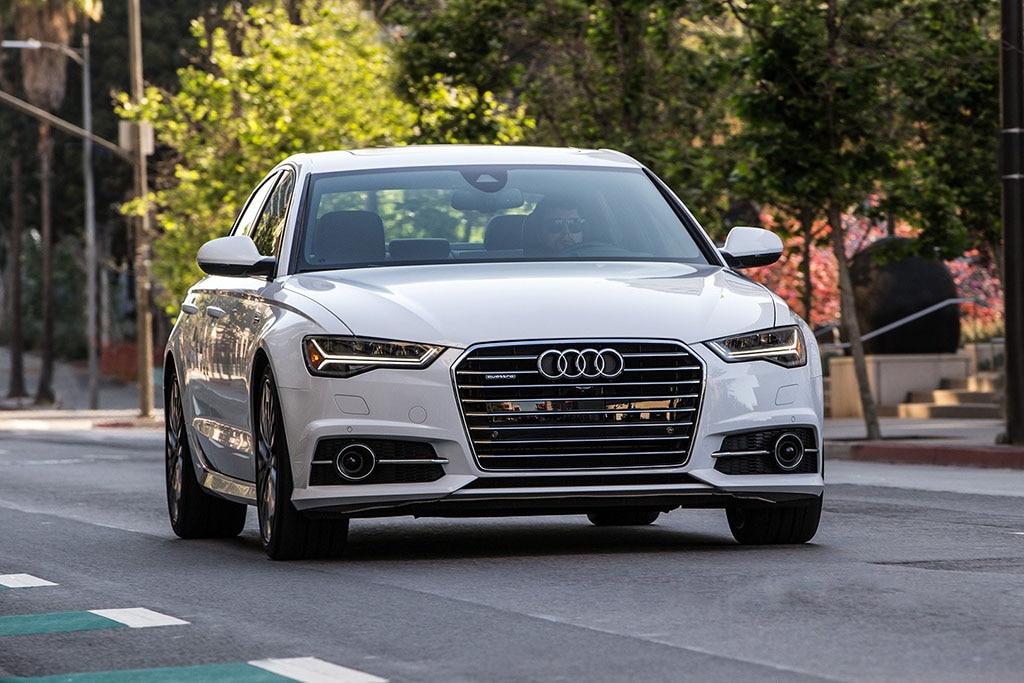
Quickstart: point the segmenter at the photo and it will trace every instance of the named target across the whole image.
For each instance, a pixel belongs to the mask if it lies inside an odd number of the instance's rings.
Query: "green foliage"
[[[907,56],[895,71],[895,84],[903,92],[908,141],[897,180],[887,187],[887,197],[881,208],[901,216],[924,230],[917,242],[922,251],[941,253],[946,258],[958,257],[969,248],[980,248],[990,254],[997,250],[1001,232],[999,217],[1000,189],[997,165],[999,114],[999,5],[985,0],[962,0],[954,4],[944,0],[923,0],[913,4],[909,30],[903,44]]]
[[[736,140],[749,154],[735,169],[738,188],[793,215],[807,209],[820,216],[830,200],[844,207],[860,205],[866,213],[903,219],[923,230],[913,247],[923,254],[955,258],[971,247],[982,247],[991,253],[999,238],[999,188],[996,165],[998,114],[998,5],[984,0],[827,0],[751,0],[735,11],[745,24],[749,40],[744,58],[748,82],[733,100],[745,127]],[[881,199],[874,207],[865,201],[874,195]]]
[[[860,203],[875,190],[878,182],[891,177],[900,142],[892,135],[896,98],[889,86],[893,44],[900,37],[898,29],[902,16],[893,0],[877,0],[812,2],[807,0],[758,0],[749,2],[738,15],[748,30],[744,59],[749,83],[734,98],[744,128],[735,140],[749,152],[745,163],[736,168],[741,185],[769,203],[796,208],[809,206],[820,212],[830,203],[844,208]]]
[[[201,274],[193,260],[199,244],[226,233],[252,188],[273,165],[291,153],[403,143],[413,122],[413,113],[394,96],[388,85],[392,80],[392,59],[376,23],[362,15],[354,2],[310,2],[304,25],[291,24],[284,10],[255,6],[242,16],[225,15],[223,26],[211,30],[204,20],[194,21],[193,30],[208,55],[208,63],[179,70],[179,92],[172,94],[152,90],[137,108],[121,98],[125,115],[153,121],[160,141],[177,153],[172,176],[166,173],[154,196],[162,236],[154,245],[154,272],[169,291],[174,303]]]
[[[489,129],[492,119],[479,105],[488,96],[509,106],[505,113],[523,117],[523,141],[544,144],[615,148],[631,154],[652,167],[713,225],[726,209],[725,179],[734,162],[723,143],[731,132],[726,96],[737,74],[727,56],[733,53],[737,39],[736,24],[713,2],[685,2],[553,0],[542,4],[525,0],[450,0],[446,2],[388,3],[383,20],[401,22],[408,28],[399,48],[408,100],[466,138],[496,139]],[[468,100],[468,104],[439,101],[431,90],[440,83],[460,90]],[[426,123],[424,133],[434,134],[440,127]]]
[[[82,286],[85,266],[83,260],[84,248],[80,238],[71,235],[61,238],[54,247],[54,352],[57,357],[72,359],[84,359],[87,353],[87,339],[85,333],[85,293]],[[41,239],[38,231],[31,231],[23,236],[24,281],[22,293],[23,328],[22,333],[25,351],[38,351],[42,335],[42,292],[40,266],[41,256]],[[0,330],[0,343],[9,343],[9,329],[5,324]]]

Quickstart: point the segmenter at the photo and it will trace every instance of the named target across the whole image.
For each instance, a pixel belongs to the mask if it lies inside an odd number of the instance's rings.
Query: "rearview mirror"
[[[235,235],[215,239],[207,242],[201,246],[197,254],[197,261],[200,268],[209,275],[224,276],[249,277],[255,276],[272,277],[276,266],[276,258],[262,256],[250,237],[243,235]]]
[[[524,196],[518,188],[505,188],[495,192],[488,192],[477,190],[458,190],[453,193],[451,204],[453,208],[459,210],[474,210],[484,213],[491,213],[501,210],[521,207],[524,203]]]

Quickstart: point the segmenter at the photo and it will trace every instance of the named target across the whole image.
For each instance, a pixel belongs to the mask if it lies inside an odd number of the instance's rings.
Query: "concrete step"
[[[1000,419],[1002,415],[1000,405],[988,403],[966,403],[951,405],[942,405],[934,403],[905,403],[898,406],[898,417],[903,418],[928,419],[932,418],[955,419]]]
[[[941,389],[992,392],[998,392],[1002,391],[1002,373],[982,372],[975,375],[964,378],[948,379],[942,379],[938,387]]]
[[[917,391],[911,392],[908,398],[908,403],[932,403],[940,405],[983,404],[999,404],[999,395],[994,391],[974,391],[966,389],[939,389],[931,391]]]

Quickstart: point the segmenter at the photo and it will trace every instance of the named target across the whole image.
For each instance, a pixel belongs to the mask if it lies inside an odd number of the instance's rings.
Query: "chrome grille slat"
[[[498,370],[478,371],[467,370],[462,373],[467,376],[477,376],[482,377],[493,374],[510,374],[518,376],[525,375],[542,376],[538,370],[533,370],[520,370],[499,372]],[[678,369],[667,366],[665,367],[641,368],[624,368],[623,373],[638,373],[648,371],[672,371]],[[627,361],[631,356],[624,356]]]
[[[532,458],[576,458],[589,457],[595,454],[591,452],[561,452],[553,454],[544,454],[529,456]],[[658,455],[673,454],[682,455],[686,453],[686,449],[678,449],[673,451],[652,451],[630,452],[629,455]],[[517,454],[499,454],[490,456],[494,458],[520,458],[524,456]],[[620,455],[625,455],[625,453],[620,453]]]
[[[596,430],[601,428],[608,429],[649,429],[653,428],[662,429],[663,424],[673,428],[691,426],[691,423],[662,423],[654,425],[643,423],[632,423],[624,422],[622,423],[582,424],[558,424],[556,429],[564,429],[568,430],[581,429]],[[483,430],[497,432],[518,430],[529,431],[533,430],[552,429],[551,425],[516,425],[512,426],[506,425],[497,426],[487,425],[470,426],[470,430]],[[613,438],[624,439],[638,438],[636,436],[624,434]],[[684,438],[673,434],[668,434],[657,438]]]
[[[667,409],[659,409],[655,411],[645,410],[617,411],[612,409],[601,411],[559,411],[558,415],[605,415],[612,413],[623,415],[642,415],[646,413],[693,413],[696,408],[671,408]],[[493,413],[467,413],[466,418],[522,418],[524,414],[520,412],[502,413],[497,411]],[[613,423],[608,422],[602,424],[618,424],[627,425],[644,424],[625,420],[619,420]],[[546,411],[539,411],[535,413],[527,413],[524,415],[546,415]],[[688,425],[688,422],[677,422],[676,425]]]
[[[579,400],[603,400],[616,403],[630,402],[637,403],[644,403],[652,401],[667,400],[699,399],[700,394],[673,394],[669,395],[660,394],[648,396],[620,397],[613,396],[587,397]],[[517,398],[513,400],[507,399],[482,398],[478,399],[471,398],[463,399],[462,403],[482,403],[499,404],[508,402],[522,403],[573,400],[560,397],[556,397],[535,395]]]
[[[460,387],[464,389],[485,389],[490,390],[501,389],[548,388],[551,384],[483,384],[475,385],[467,384]],[[620,382],[615,385],[616,388],[625,388],[631,386],[652,386],[669,385],[673,386],[684,385],[696,385],[700,384],[702,380],[696,379],[691,380],[685,380],[658,382]],[[581,385],[598,385],[592,380],[584,380],[575,383]],[[486,373],[489,374],[513,374],[511,373]]]
[[[478,462],[483,470],[537,470],[628,469],[682,465],[687,459],[703,391],[704,369],[700,359],[678,342],[651,340],[599,340],[588,339],[481,345],[469,350],[452,369],[465,423]],[[547,379],[538,366],[538,358],[548,350],[610,349],[621,355],[623,366],[620,373],[607,377]]]

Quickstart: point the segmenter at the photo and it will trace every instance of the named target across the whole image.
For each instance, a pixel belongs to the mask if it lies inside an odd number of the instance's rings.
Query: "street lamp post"
[[[89,40],[88,33],[83,33],[82,47],[78,49],[57,43],[45,42],[33,39],[25,40],[5,40],[0,43],[0,47],[16,49],[49,49],[57,51],[76,62],[82,69],[82,90],[83,128],[87,134],[83,139],[83,160],[82,165],[85,200],[85,226],[87,286],[86,324],[88,340],[88,382],[89,408],[94,409],[99,408],[98,383],[99,371],[97,317],[97,242],[96,237],[94,177],[92,163],[92,114]]]

